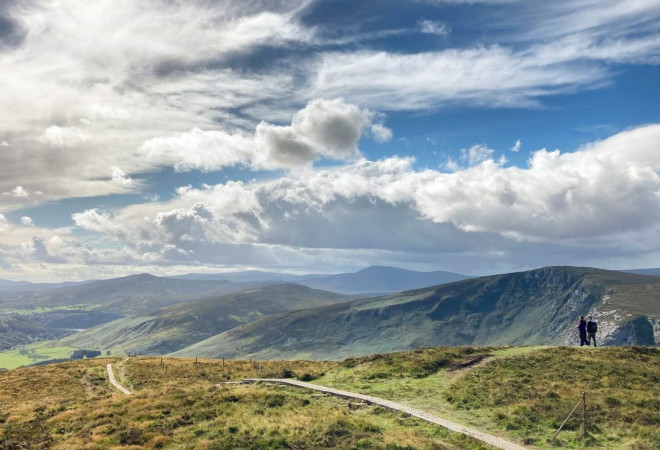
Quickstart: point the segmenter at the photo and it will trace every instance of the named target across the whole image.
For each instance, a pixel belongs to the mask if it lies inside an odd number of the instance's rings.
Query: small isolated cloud
[[[4,192],[3,195],[8,196],[19,198],[26,198],[30,197],[30,193],[21,186],[17,186],[9,192]]]
[[[346,103],[342,98],[332,100],[318,99],[309,102],[306,107],[295,114],[290,125],[281,127],[263,122],[257,127],[255,136],[258,150],[257,157],[262,166],[288,167],[307,164],[323,157],[338,160],[349,160],[360,156],[357,144],[364,131],[371,123],[373,115],[369,110],[361,109],[355,105]]]
[[[386,142],[391,140],[393,134],[391,130],[380,123],[375,124],[371,125],[371,133],[374,139],[379,142]]]
[[[421,32],[427,34],[441,35],[442,36],[447,35],[450,31],[450,27],[446,24],[442,22],[438,21],[426,20],[421,20],[419,24]]]
[[[40,138],[40,141],[57,147],[74,147],[89,140],[89,136],[83,131],[76,127],[62,127],[54,125],[49,127],[48,127]]]
[[[25,226],[34,226],[34,224],[33,220],[29,217],[28,216],[24,216],[20,218],[20,222]]]
[[[513,152],[517,152],[520,150],[521,146],[521,141],[519,138],[511,148],[510,150]]]
[[[492,160],[494,150],[482,144],[474,145],[468,149],[461,149],[461,155],[462,159],[468,162],[469,166],[477,165],[483,162],[488,160]]]
[[[0,142],[0,147],[10,147],[10,144],[5,140],[4,140]]]

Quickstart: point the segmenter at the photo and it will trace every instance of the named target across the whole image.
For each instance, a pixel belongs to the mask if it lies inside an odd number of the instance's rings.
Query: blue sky
[[[660,266],[660,86],[660,0],[539,2],[510,0],[308,1],[218,1],[79,2],[72,0],[10,0],[0,4],[0,112],[0,278],[51,281],[115,276],[148,271],[156,274],[253,269],[304,272],[340,272],[378,263],[420,270],[448,270],[477,275],[559,264],[620,268]]]

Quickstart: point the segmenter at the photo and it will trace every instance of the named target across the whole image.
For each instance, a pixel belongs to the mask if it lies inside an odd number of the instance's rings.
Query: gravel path
[[[109,362],[107,365],[107,370],[110,383],[119,390],[126,395],[131,395],[131,393],[129,390],[122,386],[116,381],[115,376],[112,369],[112,366]]]
[[[245,379],[242,383],[255,383],[259,382],[276,383],[309,389],[348,399],[359,399],[366,403],[371,404],[379,405],[394,411],[399,411],[422,420],[439,425],[451,431],[465,434],[490,445],[501,449],[510,450],[525,450],[525,447],[516,444],[495,436],[452,422],[430,414],[424,411],[406,406],[395,402],[372,396],[350,392],[313,384],[291,379]]]

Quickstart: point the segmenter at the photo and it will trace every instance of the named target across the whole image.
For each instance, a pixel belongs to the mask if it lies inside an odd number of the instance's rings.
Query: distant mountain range
[[[600,340],[603,345],[654,345],[660,341],[660,278],[598,269],[565,267],[550,267],[531,271],[478,278],[382,297],[356,300],[350,302],[276,315],[233,329],[181,350],[173,354],[206,357],[225,357],[339,359],[354,355],[385,352],[429,346],[458,345],[563,345],[576,343],[574,327],[579,314],[592,314],[600,323]]]
[[[645,269],[638,269],[624,270],[624,272],[640,274],[647,275],[656,276],[660,276],[660,268],[647,268]]]
[[[109,349],[142,354],[164,354],[180,349],[222,332],[273,314],[348,301],[351,297],[330,292],[321,291],[294,284],[281,284],[252,289],[243,292],[208,297],[194,302],[178,304],[147,313],[124,318],[80,332],[60,340],[57,345],[70,346],[103,350]]]
[[[626,272],[570,267],[553,267],[524,272],[475,278],[451,272],[418,272],[382,266],[373,266],[354,273],[330,275],[294,275],[255,271],[233,273],[233,281],[217,278],[228,274],[191,274],[173,279],[142,274],[108,280],[59,285],[48,289],[16,290],[17,282],[1,283],[12,288],[0,291],[0,350],[45,339],[60,339],[49,344],[94,349],[108,349],[152,354],[172,352],[190,356],[337,359],[346,356],[438,345],[545,344],[569,344],[575,342],[572,329],[577,315],[591,313],[600,321],[603,344],[618,345],[636,344],[654,345],[660,341],[660,278],[631,272],[657,274],[659,269],[642,269]]]
[[[91,327],[127,316],[146,312],[179,303],[192,301],[208,295],[221,295],[233,292],[237,292],[263,285],[265,283],[234,283],[227,281],[209,281],[181,280],[157,277],[147,273],[119,278],[92,282],[48,290],[5,293],[0,298],[0,314],[21,315],[52,329],[82,329]]]
[[[354,273],[343,273],[331,275],[318,274],[296,275],[272,272],[252,271],[211,274],[190,274],[173,277],[178,279],[201,280],[226,280],[234,282],[262,282],[295,283],[318,289],[348,294],[380,295],[466,279],[471,277],[466,275],[445,271],[421,272],[385,266],[371,266]]]

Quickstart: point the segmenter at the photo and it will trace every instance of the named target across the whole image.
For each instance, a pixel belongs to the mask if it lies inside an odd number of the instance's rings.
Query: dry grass
[[[215,385],[222,381],[261,376],[266,377],[295,376],[309,380],[337,367],[334,362],[274,362],[220,361],[166,358],[140,358],[125,361],[114,359],[98,359],[0,372],[0,382],[4,388],[0,391],[0,448],[134,448],[376,448],[391,449],[414,448],[483,448],[479,443],[461,435],[451,434],[437,427],[372,406],[361,405],[295,388],[263,385]],[[135,392],[127,397],[110,388],[104,371],[106,362],[113,362],[119,380]]]

